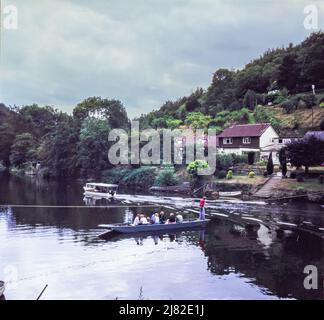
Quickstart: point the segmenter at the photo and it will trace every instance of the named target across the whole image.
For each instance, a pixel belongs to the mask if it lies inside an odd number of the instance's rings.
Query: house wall
[[[226,154],[233,154],[240,155],[251,152],[259,152],[261,151],[257,148],[254,149],[250,148],[223,148],[219,149],[219,152]]]
[[[274,139],[279,138],[279,136],[274,129],[270,126],[269,126],[261,136],[260,139],[260,147],[261,149],[270,145],[274,144]]]
[[[238,148],[242,148],[247,149],[245,148],[252,149],[258,149],[259,147],[259,137],[250,137],[251,139],[251,143],[249,144],[244,144],[243,141],[243,137],[235,137],[231,139],[233,139],[233,143],[231,144],[224,144],[223,142],[223,138],[219,138],[219,140],[220,148],[229,149]]]

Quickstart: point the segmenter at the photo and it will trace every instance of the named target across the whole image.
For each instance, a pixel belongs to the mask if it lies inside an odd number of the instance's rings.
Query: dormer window
[[[243,137],[243,144],[251,144],[251,138],[249,137]]]
[[[231,138],[223,138],[223,144],[233,144],[233,139]]]

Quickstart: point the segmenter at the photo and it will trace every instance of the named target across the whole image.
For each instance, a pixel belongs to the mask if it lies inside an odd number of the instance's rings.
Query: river
[[[153,197],[146,192],[142,193],[143,198],[137,198],[126,190],[125,201],[104,204],[108,208],[87,207],[83,199],[82,182],[50,182],[12,177],[0,177],[0,280],[7,280],[5,299],[36,299],[46,284],[48,285],[41,299],[277,299],[323,299],[324,244],[322,239],[310,234],[299,234],[289,231],[279,233],[270,231],[263,226],[249,230],[228,220],[213,216],[206,230],[190,231],[139,237],[134,236],[100,239],[98,224],[125,222],[132,220],[135,213],[142,212],[148,214],[161,209],[168,213],[176,207],[186,218],[196,214],[192,211],[197,209],[192,199],[177,197]],[[295,222],[309,221],[324,228],[324,207],[319,204],[296,203],[266,204],[261,202],[219,201],[208,206],[206,211],[224,214],[245,214],[264,220]],[[303,283],[306,276],[303,272],[306,265],[316,265],[319,275],[317,290],[305,290]],[[40,207],[25,207],[33,204]],[[51,206],[71,206],[66,208]]]

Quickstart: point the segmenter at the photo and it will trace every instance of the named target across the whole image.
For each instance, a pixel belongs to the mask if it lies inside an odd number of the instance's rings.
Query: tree
[[[298,81],[299,73],[299,65],[297,62],[296,58],[297,58],[295,54],[286,54],[283,58],[282,62],[279,68],[279,73],[277,82],[281,89],[282,88],[286,88],[291,92],[295,92],[296,90],[296,86]]]
[[[324,161],[324,141],[320,140],[313,136],[310,136],[309,138],[289,143],[286,148],[287,154],[287,160],[294,166],[298,167],[305,166],[305,173],[308,174],[309,168],[311,166],[321,165]]]
[[[211,116],[207,116],[203,114],[200,112],[193,112],[189,113],[185,120],[185,124],[195,129],[204,129],[208,126],[212,119]]]
[[[244,107],[250,109],[250,110],[254,110],[257,104],[257,98],[256,93],[252,90],[248,90],[244,96],[243,103]]]
[[[282,176],[285,177],[286,177],[287,171],[287,159],[286,150],[287,149],[283,148],[279,151],[279,161],[281,166],[282,172]]]
[[[110,127],[107,120],[103,120],[94,118],[86,118],[82,123],[80,133],[79,142],[77,148],[77,154],[78,164],[80,167],[81,175],[85,177],[92,177],[96,178],[100,177],[102,171],[110,168],[111,166],[108,160],[108,154],[110,143],[108,139],[109,132],[111,128]]]
[[[272,156],[272,152],[270,152],[267,164],[267,171],[268,175],[272,175],[274,171],[274,168]]]
[[[200,108],[201,106],[201,105],[196,97],[197,96],[191,95],[186,103],[186,109],[188,112],[192,112]]]
[[[104,99],[100,97],[91,97],[86,99],[80,103],[74,108],[73,113],[74,118],[78,120],[78,121],[81,126],[82,121],[89,117],[95,118],[103,120],[104,119],[108,120],[109,124],[112,129],[116,128],[127,129],[129,125],[129,121],[125,107],[122,104],[119,100],[112,100]]]
[[[17,135],[11,147],[10,160],[11,165],[17,166],[18,167],[26,163],[31,162],[36,160],[36,141],[34,137],[29,133],[22,133],[24,134]]]
[[[42,167],[48,168],[47,175],[54,177],[64,177],[64,178],[72,176],[76,174],[78,169],[77,162],[77,146],[79,139],[79,132],[77,123],[69,116],[65,115],[64,119],[59,122],[55,130],[46,136],[39,148],[38,152]]]

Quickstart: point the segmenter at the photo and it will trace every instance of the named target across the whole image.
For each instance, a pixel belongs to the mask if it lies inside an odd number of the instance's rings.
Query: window
[[[251,138],[249,137],[244,137],[243,140],[243,144],[251,144]]]
[[[280,145],[281,144],[283,143],[283,139],[280,139],[278,140]]]
[[[223,138],[223,144],[232,144],[233,143],[233,139],[231,138]]]

